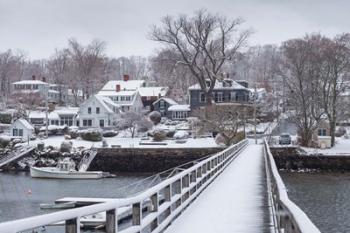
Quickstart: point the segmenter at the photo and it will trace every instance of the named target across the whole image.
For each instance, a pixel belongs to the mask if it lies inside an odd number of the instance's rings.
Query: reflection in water
[[[289,196],[310,218],[322,232],[329,233],[341,233],[350,232],[350,173],[293,173],[281,172],[281,175],[288,189]]]

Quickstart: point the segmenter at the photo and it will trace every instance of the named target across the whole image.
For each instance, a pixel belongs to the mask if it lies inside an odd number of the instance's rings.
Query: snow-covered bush
[[[96,129],[88,129],[90,130],[85,130],[79,131],[80,136],[83,140],[92,141],[101,141],[102,139],[102,132],[100,130]]]
[[[165,140],[167,136],[167,132],[164,130],[154,130],[153,135],[153,140],[156,141],[161,141]]]
[[[174,135],[174,138],[177,139],[184,139],[188,138],[189,135],[187,131],[179,130],[181,131],[177,131]]]
[[[60,148],[60,152],[69,152],[67,153],[71,152],[71,151],[73,144],[71,141],[68,141],[66,140],[62,142]]]
[[[165,135],[169,138],[173,138],[175,134],[175,130],[173,129],[169,129],[169,131],[167,131],[167,135]]]
[[[149,118],[153,123],[155,125],[159,124],[161,121],[161,114],[159,112],[155,111],[154,111],[149,114]]]
[[[11,140],[10,137],[4,135],[0,135],[0,148],[4,148],[8,146]]]

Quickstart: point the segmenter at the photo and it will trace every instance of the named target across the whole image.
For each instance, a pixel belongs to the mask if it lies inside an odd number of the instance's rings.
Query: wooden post
[[[171,190],[171,185],[169,185],[164,188],[164,193],[165,201],[170,202],[171,200],[172,195]]]
[[[77,218],[73,219],[70,219],[65,221],[65,233],[80,233],[80,220]]]
[[[150,212],[158,212],[159,203],[158,192],[154,194],[150,197],[151,200],[152,208]],[[158,217],[157,217],[151,222],[150,226],[151,230],[151,232],[158,227]]]
[[[114,210],[110,210],[106,211],[106,233],[117,233],[118,229],[117,211],[117,209],[112,209]]]
[[[141,203],[134,203],[132,206],[132,225],[141,225],[141,219],[142,215],[141,210]]]

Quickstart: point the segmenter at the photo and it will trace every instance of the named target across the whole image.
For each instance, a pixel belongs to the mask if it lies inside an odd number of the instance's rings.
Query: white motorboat
[[[105,174],[101,171],[77,171],[75,168],[75,163],[69,158],[65,158],[61,161],[59,161],[56,167],[30,167],[30,171],[31,177],[36,178],[44,178],[65,179],[96,179],[103,178]]]
[[[74,208],[76,204],[76,202],[67,202],[65,203],[44,203],[40,204],[40,208],[43,209],[65,209]]]

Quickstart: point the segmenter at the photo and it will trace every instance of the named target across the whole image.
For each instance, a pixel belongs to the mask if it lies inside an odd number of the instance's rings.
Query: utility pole
[[[48,122],[49,124],[48,119],[48,100],[49,88],[49,84],[45,85],[46,88],[44,89],[46,89],[45,94],[45,116],[46,114],[45,119],[46,117],[45,122],[46,122],[45,125],[46,128],[45,131],[46,138],[48,138]]]
[[[254,89],[254,132],[255,144],[257,144],[257,136],[256,132],[257,126],[256,111],[257,105],[257,91],[256,84],[255,82]]]

